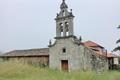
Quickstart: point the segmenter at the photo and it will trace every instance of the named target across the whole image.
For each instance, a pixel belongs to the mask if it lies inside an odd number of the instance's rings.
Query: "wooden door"
[[[61,67],[63,71],[68,71],[68,60],[61,60]]]

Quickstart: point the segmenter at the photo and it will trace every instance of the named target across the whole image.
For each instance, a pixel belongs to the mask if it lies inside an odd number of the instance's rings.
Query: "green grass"
[[[94,72],[78,72],[80,71],[76,72],[64,72],[56,70],[52,70],[47,68],[41,68],[33,66],[27,65],[28,64],[24,64],[17,62],[0,62],[0,80],[120,80],[120,72],[113,71],[107,72],[102,73],[104,74],[99,75]]]

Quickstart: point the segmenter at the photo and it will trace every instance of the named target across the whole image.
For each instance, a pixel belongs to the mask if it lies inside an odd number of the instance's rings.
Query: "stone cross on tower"
[[[56,19],[55,17],[56,23],[56,37],[64,37],[73,36],[74,34],[73,25],[73,21],[74,15],[72,13],[72,8],[71,11],[68,11],[68,7],[66,3],[65,4],[65,0],[63,0],[61,5],[60,6],[60,11],[61,12],[57,13]]]

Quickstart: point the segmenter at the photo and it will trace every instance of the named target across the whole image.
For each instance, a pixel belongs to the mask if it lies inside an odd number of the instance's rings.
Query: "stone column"
[[[73,35],[74,34],[73,31],[73,19],[70,19],[69,22],[69,35]]]
[[[60,37],[61,35],[60,29],[58,28],[60,28],[59,23],[56,23],[56,37]]]

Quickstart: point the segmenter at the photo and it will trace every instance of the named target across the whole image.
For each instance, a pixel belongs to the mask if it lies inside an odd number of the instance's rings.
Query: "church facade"
[[[56,40],[54,44],[50,44],[49,47],[49,55],[50,53],[49,61],[50,63],[49,64],[50,68],[64,70],[91,70],[101,66],[104,68],[107,67],[107,62],[105,56],[103,59],[99,57],[100,56],[95,53],[95,52],[88,48],[84,46],[80,40],[74,35],[74,16],[71,9],[71,11],[68,11],[68,7],[66,3],[65,4],[65,0],[63,0],[62,4],[60,6],[60,11],[57,15],[55,19],[56,21],[56,36],[55,38]],[[93,60],[93,56],[94,58],[96,60]],[[100,61],[101,59],[102,63],[98,61]]]
[[[107,70],[108,68],[108,60],[105,53],[103,49],[105,49],[104,48],[98,45],[88,46],[85,45],[84,42],[81,41],[81,37],[79,40],[74,34],[74,17],[72,10],[69,11],[68,8],[67,3],[66,5],[65,0],[63,0],[61,5],[60,6],[60,11],[57,15],[55,19],[56,21],[56,34],[55,41],[52,45],[51,41],[49,42],[49,46],[48,48],[40,49],[22,50],[14,51],[7,53],[4,54],[0,56],[3,60],[20,60],[23,62],[28,62],[32,64],[36,64],[44,66],[47,66],[52,69],[55,69],[69,71],[73,71],[77,70],[81,71],[98,70]],[[101,51],[97,51],[97,48],[100,48]],[[97,53],[100,52],[104,54],[105,55],[99,54]],[[94,46],[94,49],[91,49],[93,48]],[[90,48],[91,46],[92,48]],[[104,52],[101,52],[102,51]]]

